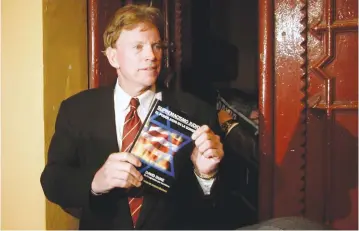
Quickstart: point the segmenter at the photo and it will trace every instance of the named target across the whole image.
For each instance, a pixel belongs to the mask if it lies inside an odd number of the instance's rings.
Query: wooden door
[[[262,116],[260,124],[261,130],[261,145],[260,208],[260,219],[293,215],[302,215],[314,220],[329,224],[338,229],[358,229],[358,140],[358,100],[358,0],[309,0],[305,1],[283,0],[260,0],[260,86],[260,103]]]

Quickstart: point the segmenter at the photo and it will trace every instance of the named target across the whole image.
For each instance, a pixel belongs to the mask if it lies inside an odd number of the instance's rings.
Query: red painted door
[[[260,210],[261,218],[301,215],[317,221],[329,224],[338,229],[358,229],[358,223],[358,65],[358,0],[310,0],[306,1],[282,0],[269,1],[263,0],[260,4],[260,18],[261,43],[260,78],[261,109],[263,116],[261,123],[261,165]],[[274,18],[269,14],[274,11]]]

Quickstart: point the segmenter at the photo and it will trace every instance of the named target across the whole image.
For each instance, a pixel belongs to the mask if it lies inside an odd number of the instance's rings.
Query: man
[[[105,53],[111,66],[116,69],[118,76],[116,86],[88,90],[75,95],[63,101],[59,110],[54,133],[48,152],[48,161],[41,177],[41,183],[45,194],[48,199],[64,208],[81,208],[80,229],[185,229],[189,228],[198,229],[210,228],[215,219],[214,209],[216,201],[215,188],[221,182],[217,179],[218,167],[224,154],[220,138],[215,133],[220,131],[215,109],[189,94],[161,89],[156,85],[157,78],[161,70],[162,46],[159,29],[162,24],[159,10],[152,7],[129,5],[118,10],[104,32]],[[136,189],[141,188],[143,177],[136,168],[142,164],[135,155],[128,153],[127,148],[133,140],[129,140],[129,136],[134,136],[133,131],[138,129],[147,114],[151,102],[155,97],[186,113],[203,125],[193,133],[194,149],[190,151],[188,161],[176,180],[171,191],[166,194],[162,194]]]

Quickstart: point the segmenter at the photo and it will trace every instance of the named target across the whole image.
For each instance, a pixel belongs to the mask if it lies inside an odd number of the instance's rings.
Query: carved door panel
[[[338,229],[358,229],[358,223],[358,156],[358,100],[358,0],[309,0],[305,1],[275,0],[272,6],[270,1],[262,0],[263,5],[260,15],[264,20],[260,26],[262,44],[260,65],[260,81],[261,109],[263,116],[261,123],[261,164],[260,213],[261,219],[293,215],[302,215],[321,222],[329,224]],[[274,18],[268,15],[273,7]],[[268,37],[272,34],[266,31],[273,31],[273,41]],[[273,50],[274,60],[269,59]],[[270,71],[273,62],[274,72]],[[275,21],[273,30],[270,26]]]
[[[171,69],[171,64],[175,65],[177,59],[171,52],[173,50],[173,42],[170,38],[177,36],[172,27],[171,29],[170,24],[173,24],[174,18],[172,15],[176,4],[172,1],[166,0],[88,0],[88,23],[89,65],[89,87],[92,88],[107,85],[114,84],[116,80],[117,76],[115,69],[110,66],[106,57],[102,52],[104,51],[103,36],[104,31],[107,24],[117,9],[128,4],[145,4],[152,5],[160,9],[164,17],[165,22],[164,25],[164,33],[163,38],[169,45],[169,49],[164,49],[164,66],[163,70],[167,71],[165,74]],[[174,60],[172,62],[172,55]],[[173,18],[173,21],[169,18]],[[179,46],[176,42],[176,46]]]
[[[308,28],[309,32],[307,41],[308,59],[308,96],[317,101],[308,112],[307,127],[307,141],[306,166],[307,172],[305,205],[306,215],[315,219],[324,221],[339,229],[358,229],[358,223],[358,128],[358,20],[358,0],[324,0],[320,1],[312,0],[308,2]]]

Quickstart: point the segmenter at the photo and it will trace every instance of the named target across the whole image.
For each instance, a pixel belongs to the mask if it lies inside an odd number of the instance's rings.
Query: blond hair
[[[134,5],[130,4],[125,6],[118,9],[110,22],[107,26],[103,35],[105,49],[111,47],[115,48],[115,44],[121,34],[122,30],[131,30],[138,26],[138,25],[143,23],[147,26],[152,27],[150,26],[155,26],[161,33],[163,26],[163,19],[161,13],[159,9],[154,7],[143,5]]]

